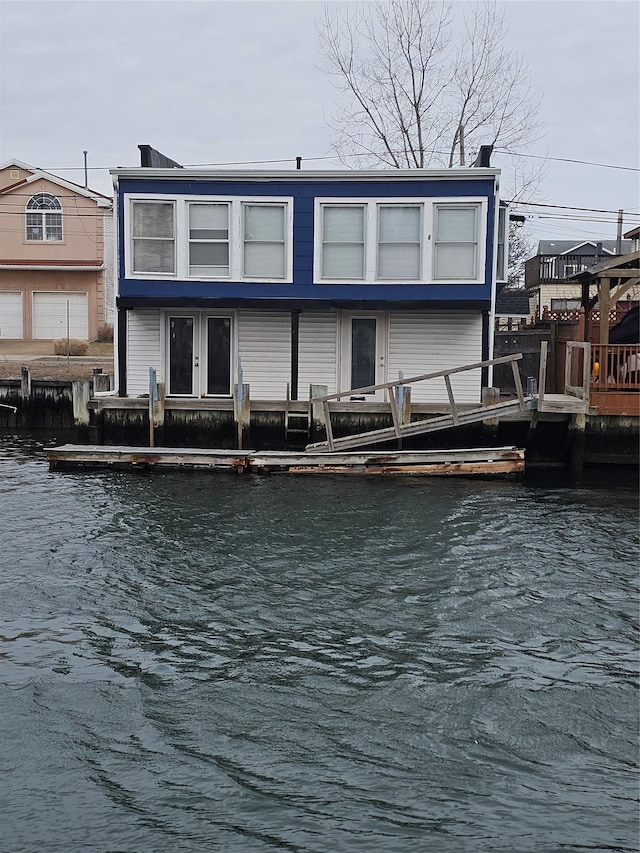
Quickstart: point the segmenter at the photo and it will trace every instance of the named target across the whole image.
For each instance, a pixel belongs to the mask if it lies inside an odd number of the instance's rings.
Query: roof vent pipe
[[[486,168],[490,168],[490,160],[493,149],[493,145],[484,145],[480,147],[478,154],[474,163],[473,164],[474,167]]]

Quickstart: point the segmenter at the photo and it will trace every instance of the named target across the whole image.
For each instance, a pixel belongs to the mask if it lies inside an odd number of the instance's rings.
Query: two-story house
[[[120,397],[144,396],[149,390],[149,368],[154,368],[169,400],[229,399],[240,375],[250,385],[251,401],[283,401],[288,392],[292,400],[308,400],[310,385],[324,385],[330,393],[396,380],[401,372],[405,377],[479,362],[492,356],[493,312],[498,267],[504,277],[506,208],[499,205],[499,170],[485,166],[447,170],[367,171],[207,171],[182,168],[121,168],[112,170],[117,204],[117,383]],[[452,376],[457,402],[477,404],[489,376],[482,369]],[[414,388],[413,402],[447,403],[443,381]],[[350,402],[384,400],[383,391]]]
[[[32,340],[71,337],[94,341],[100,324],[113,320],[113,223],[112,200],[103,195],[16,160],[0,164],[0,338]]]

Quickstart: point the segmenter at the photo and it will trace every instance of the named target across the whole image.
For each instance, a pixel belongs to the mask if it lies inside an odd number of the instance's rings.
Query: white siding
[[[336,393],[337,323],[337,313],[333,312],[308,312],[300,314],[299,341],[299,379],[298,383],[299,399],[306,401],[309,397],[310,384],[323,384],[328,386],[328,393]]]
[[[388,381],[395,381],[402,370],[405,377],[454,368],[482,360],[482,318],[480,313],[438,312],[427,313],[407,312],[390,312],[389,322]],[[481,384],[480,369],[452,376],[452,386],[456,403],[479,403],[481,399]],[[420,383],[412,387],[412,402],[444,403],[448,401],[444,380],[440,378]]]
[[[69,292],[56,293],[44,292],[37,292],[33,294],[33,339],[60,339],[69,337],[87,341],[88,337],[88,312],[87,293]]]
[[[285,400],[287,384],[290,380],[291,364],[291,320],[289,312],[249,311],[238,311],[238,354],[241,359],[244,383],[250,383],[250,395],[252,400]]]
[[[127,312],[128,321],[127,328],[127,396],[137,396],[148,393],[149,385],[149,367],[155,367],[158,381],[164,381],[164,372],[161,343],[162,315],[159,310],[141,310],[137,309]]]
[[[11,339],[23,339],[24,334],[23,327],[23,299],[22,292],[0,292],[0,338]]]

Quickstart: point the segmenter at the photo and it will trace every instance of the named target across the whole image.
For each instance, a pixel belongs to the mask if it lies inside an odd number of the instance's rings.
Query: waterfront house
[[[117,392],[120,397],[137,398],[149,393],[149,367],[164,387],[167,403],[222,405],[240,379],[250,387],[252,409],[260,401],[308,400],[311,385],[324,387],[329,394],[421,374],[476,363],[491,357],[497,269],[504,275],[506,208],[499,205],[499,171],[490,167],[486,151],[482,166],[444,170],[324,171],[225,171],[149,166],[112,169],[117,206]],[[452,376],[457,402],[478,405],[489,378],[485,368]],[[443,381],[414,388],[413,402],[447,403]],[[384,399],[384,390],[346,400],[364,407]]]
[[[112,202],[110,198],[17,160],[12,160],[0,165],[0,338],[32,340],[70,337],[94,341],[101,325],[113,320],[113,225]]]

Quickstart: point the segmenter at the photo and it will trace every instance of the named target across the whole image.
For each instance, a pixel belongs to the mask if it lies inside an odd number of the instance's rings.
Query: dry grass
[[[0,379],[20,379],[23,365],[29,367],[32,380],[52,380],[69,381],[90,379],[93,374],[94,368],[101,368],[103,373],[113,373],[113,343],[91,342],[89,346],[86,356],[80,359],[72,356],[68,358],[64,356],[56,357],[37,358],[27,357],[21,361],[16,355],[10,360],[3,360],[0,355]]]

